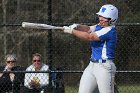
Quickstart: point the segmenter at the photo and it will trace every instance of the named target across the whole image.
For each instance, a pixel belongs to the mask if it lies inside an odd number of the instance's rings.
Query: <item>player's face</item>
[[[40,69],[42,65],[41,60],[42,59],[38,56],[34,56],[33,59],[33,65],[34,65],[36,69]]]
[[[109,26],[108,23],[108,18],[107,18],[100,16],[99,17],[99,22],[101,26],[105,27]]]

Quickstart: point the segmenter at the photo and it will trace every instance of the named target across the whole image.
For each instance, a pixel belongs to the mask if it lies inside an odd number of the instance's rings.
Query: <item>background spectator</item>
[[[25,75],[21,73],[10,73],[10,71],[18,71],[22,70],[20,66],[16,66],[15,64],[17,63],[17,58],[15,54],[9,54],[5,56],[5,66],[1,66],[0,69],[0,71],[5,71],[2,73],[0,73],[0,93],[3,93],[11,91],[14,93],[19,93],[20,87],[20,86],[23,82],[24,80],[23,76]]]
[[[35,93],[40,93],[41,90],[45,88],[45,90],[49,83],[49,73],[26,73],[25,76],[24,85],[26,88],[27,92],[32,93],[30,92]],[[34,55],[33,53],[32,61],[32,65],[31,65],[25,70],[28,71],[49,71],[49,66],[43,63],[42,64],[42,59],[41,54],[37,53],[35,53]]]

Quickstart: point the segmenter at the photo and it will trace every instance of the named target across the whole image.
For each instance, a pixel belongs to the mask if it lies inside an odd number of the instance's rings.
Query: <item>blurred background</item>
[[[4,58],[6,54],[10,53],[14,53],[18,56],[18,61],[17,65],[25,67],[29,66],[31,63],[32,53],[38,53],[42,54],[43,58],[43,62],[49,65],[50,67],[61,68],[61,70],[68,71],[67,73],[63,73],[64,82],[65,88],[65,93],[77,93],[80,79],[82,72],[85,68],[89,62],[91,52],[90,49],[89,42],[81,40],[71,35],[63,33],[62,31],[56,30],[46,30],[26,29],[21,27],[21,23],[24,22],[43,23],[57,26],[61,26],[70,25],[74,23],[81,23],[89,25],[95,25],[98,21],[98,17],[96,14],[99,10],[102,5],[107,4],[113,4],[118,8],[119,12],[119,18],[117,22],[118,40],[116,52],[115,63],[117,67],[116,80],[120,93],[140,93],[140,36],[140,11],[139,0],[0,0],[0,65],[4,65]]]

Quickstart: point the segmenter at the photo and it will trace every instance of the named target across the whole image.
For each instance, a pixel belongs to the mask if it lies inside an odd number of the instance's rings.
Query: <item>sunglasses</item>
[[[5,61],[8,63],[15,63],[17,61]]]
[[[42,60],[33,60],[33,62],[40,62]]]

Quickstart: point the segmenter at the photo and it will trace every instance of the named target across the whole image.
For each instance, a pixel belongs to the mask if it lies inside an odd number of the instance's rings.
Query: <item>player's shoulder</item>
[[[110,26],[102,28],[103,30],[110,31],[116,31],[116,27],[114,26]]]
[[[109,30],[112,32],[116,32],[116,28],[113,24],[112,26],[109,26],[108,29]]]

